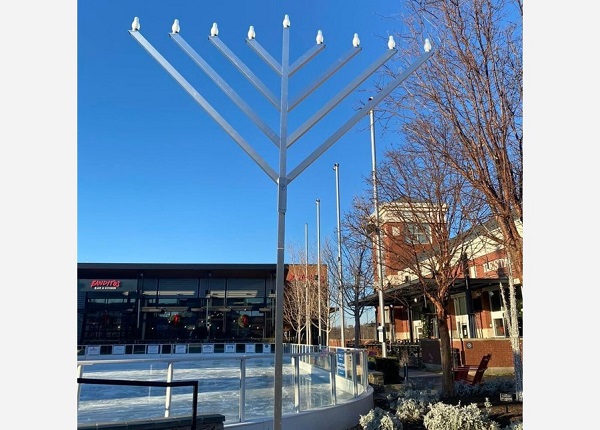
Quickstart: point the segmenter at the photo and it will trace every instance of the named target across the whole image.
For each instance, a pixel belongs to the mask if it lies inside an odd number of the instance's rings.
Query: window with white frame
[[[497,290],[489,292],[490,304],[491,315],[493,336],[498,337],[504,337],[506,336],[504,320],[504,314],[500,296],[500,292]]]
[[[411,243],[427,244],[430,243],[431,231],[431,226],[427,224],[417,223],[410,223],[406,225],[406,236],[407,240]]]

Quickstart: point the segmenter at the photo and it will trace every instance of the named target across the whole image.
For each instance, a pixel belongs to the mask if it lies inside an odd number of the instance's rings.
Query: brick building
[[[435,229],[445,221],[444,212],[425,203],[413,203],[396,202],[381,205],[379,214],[381,229],[383,290],[386,342],[415,342],[421,339],[437,339],[437,323],[432,305],[423,294],[423,282],[434,284],[433,279],[423,281],[405,262],[416,258],[406,253],[421,251],[425,259],[435,255],[436,244]],[[448,329],[452,339],[499,339],[507,337],[505,307],[501,299],[501,292],[507,295],[509,273],[507,256],[502,246],[490,238],[500,236],[499,228],[491,221],[465,233],[460,241],[454,239],[450,245],[454,252],[451,263],[456,269],[450,290]],[[379,291],[361,300],[364,305],[376,307],[376,322],[380,323]],[[521,279],[514,278],[518,309],[522,309]],[[373,252],[375,265],[377,265],[377,252]],[[376,276],[375,287],[379,286],[379,280]],[[425,270],[425,276],[434,277]],[[522,321],[520,327],[522,336]]]

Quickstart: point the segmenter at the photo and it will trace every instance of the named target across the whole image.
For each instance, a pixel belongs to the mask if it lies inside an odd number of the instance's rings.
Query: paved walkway
[[[422,370],[419,370],[408,368],[408,381],[413,382],[418,385],[424,384],[433,388],[441,389],[442,381],[442,372],[438,372]]]
[[[419,370],[408,368],[408,383],[417,387],[425,389],[441,390],[442,386],[442,372],[436,372],[423,370]],[[377,405],[378,402],[387,402],[387,396],[391,393],[403,390],[406,385],[406,382],[395,384],[385,384],[383,391],[376,390],[374,394],[374,401]]]

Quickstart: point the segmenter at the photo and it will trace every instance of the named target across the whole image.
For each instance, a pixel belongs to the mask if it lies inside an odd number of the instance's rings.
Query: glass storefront
[[[95,269],[91,276],[86,276],[85,270],[79,267],[78,292],[78,344],[169,342],[196,342],[220,340],[269,339],[274,338],[274,291],[275,287],[274,266],[268,265],[258,277],[254,268],[252,277],[240,277],[244,272],[244,267],[229,270],[228,276],[217,276],[207,270],[195,277],[186,272],[184,276],[173,276],[168,269],[163,267],[160,275],[148,276],[141,269],[126,277],[116,269],[110,270],[114,265],[106,264],[104,272]]]

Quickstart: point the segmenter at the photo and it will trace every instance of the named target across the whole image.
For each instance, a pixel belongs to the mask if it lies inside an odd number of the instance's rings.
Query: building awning
[[[423,295],[423,287],[419,280],[413,280],[395,286],[391,286],[384,288],[383,293],[384,305],[394,305],[413,300],[415,298]],[[450,294],[458,294],[466,291],[466,283],[468,282],[469,287],[472,291],[485,289],[493,287],[497,287],[501,284],[508,285],[508,277],[499,277],[497,278],[468,278],[468,281],[464,278],[456,279],[450,289]],[[376,292],[358,301],[361,306],[379,306],[379,293]],[[433,279],[427,280],[428,288],[434,288],[435,283]]]

